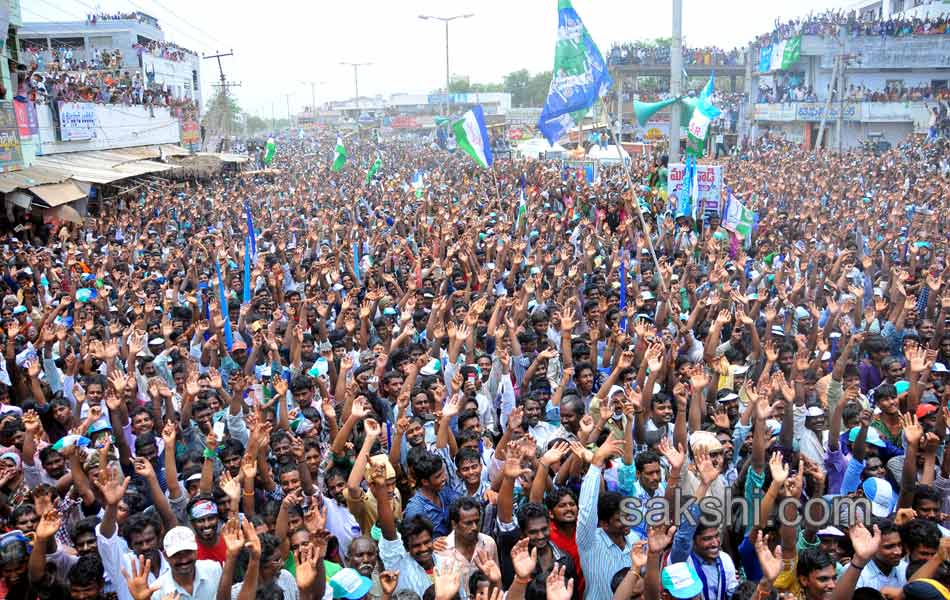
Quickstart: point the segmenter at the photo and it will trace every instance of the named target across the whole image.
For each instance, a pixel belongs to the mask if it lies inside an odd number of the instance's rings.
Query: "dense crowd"
[[[917,18],[893,17],[887,19],[877,18],[863,18],[855,11],[829,11],[786,22],[777,21],[773,31],[759,36],[754,43],[760,46],[776,43],[800,35],[810,35],[826,37],[837,37],[843,35],[852,37],[875,36],[902,37],[920,35],[937,35],[950,33],[950,13],[924,19]],[[929,0],[928,4],[938,3],[943,0]]]
[[[64,70],[40,72],[34,63],[23,79],[23,85],[18,91],[18,97],[40,104],[50,104],[55,105],[59,102],[85,102],[131,106],[168,107],[175,113],[197,114],[198,106],[192,98],[176,98],[169,86],[154,82],[154,73],[147,72],[145,77],[138,71],[130,72],[119,69],[109,70]]]
[[[143,44],[136,43],[133,46],[139,54],[148,53],[156,57],[167,60],[180,62],[188,60],[197,56],[195,52],[171,42],[163,41],[149,41]]]
[[[657,64],[670,64],[671,47],[662,45],[658,46],[635,42],[630,43],[614,44],[607,55],[608,65],[637,64],[652,65]],[[683,64],[687,67],[691,65],[745,65],[745,52],[740,49],[734,49],[727,51],[713,46],[703,48],[683,48]]]
[[[104,21],[125,20],[133,20],[148,24],[161,29],[156,19],[139,12],[126,13],[120,12],[115,13],[93,13],[87,14],[86,21],[90,24],[94,25],[98,22]]]
[[[269,174],[221,177],[144,191],[125,206],[108,205],[82,224],[34,223],[3,239],[0,435],[0,597],[143,600],[284,598],[637,600],[863,599],[950,600],[950,448],[947,439],[950,351],[948,269],[948,145],[911,142],[884,153],[811,154],[766,137],[724,162],[724,183],[756,216],[747,236],[736,237],[716,211],[699,218],[664,191],[672,173],[664,158],[632,164],[632,187],[618,168],[603,168],[596,184],[564,174],[558,163],[498,161],[491,170],[422,142],[343,139],[348,157],[341,171],[332,170],[335,134],[318,139],[279,139]],[[735,499],[751,508],[733,519],[723,514]]]
[[[943,88],[935,89],[930,85],[912,86],[908,87],[895,85],[886,85],[882,90],[872,90],[862,84],[849,84],[844,98],[849,101],[860,102],[942,102],[950,100],[950,90]],[[801,83],[795,83],[793,76],[777,76],[772,85],[765,83],[760,84],[756,102],[763,103],[811,102],[823,102],[828,96],[819,97],[811,86],[807,86]]]

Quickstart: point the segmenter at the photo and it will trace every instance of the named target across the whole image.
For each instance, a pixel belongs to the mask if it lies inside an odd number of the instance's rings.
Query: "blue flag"
[[[252,256],[256,258],[256,235],[254,229],[251,211],[249,205],[245,202],[245,207],[248,231],[248,235],[250,240],[250,247]]]
[[[245,242],[244,269],[243,276],[243,292],[242,303],[246,304],[250,303],[252,294],[251,285],[251,276],[250,237],[246,235]]]
[[[626,262],[625,252],[621,249],[620,272],[620,289],[619,306],[621,313],[620,326],[621,330],[626,331],[627,323],[625,310],[627,305],[627,293],[626,270],[625,262]]]
[[[359,242],[353,242],[352,246],[353,262],[353,266],[355,275],[358,280],[361,278],[360,274],[359,259],[360,261],[359,250]]]
[[[230,352],[233,345],[233,335],[230,321],[228,311],[227,297],[220,268],[217,260],[215,260],[215,269],[218,281],[219,295],[219,300],[221,307],[221,312],[224,322],[224,329],[226,348]]]
[[[601,53],[569,0],[558,0],[558,26],[553,73],[548,95],[537,127],[552,146],[570,129],[578,125],[594,103],[611,89],[612,81]]]

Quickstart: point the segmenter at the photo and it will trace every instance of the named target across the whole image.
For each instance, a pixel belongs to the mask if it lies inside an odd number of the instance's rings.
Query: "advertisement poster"
[[[14,100],[13,103],[14,112],[19,134],[21,138],[30,137],[31,135],[29,124],[28,107],[28,103],[24,101]]]
[[[722,208],[722,193],[723,189],[722,170],[720,165],[701,165],[696,165],[694,178],[690,187],[693,206],[700,208],[703,214],[708,214],[712,213],[721,214]],[[668,189],[668,197],[675,200],[683,184],[685,165],[681,163],[669,164]]]
[[[19,133],[14,109],[11,102],[0,102],[0,170],[13,170],[22,166],[22,156]]]
[[[60,103],[59,111],[60,119],[61,141],[69,141],[90,140],[96,137],[97,120],[94,103]]]

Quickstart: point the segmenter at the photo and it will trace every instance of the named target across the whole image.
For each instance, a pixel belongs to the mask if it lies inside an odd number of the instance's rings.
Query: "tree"
[[[531,105],[527,101],[527,92],[531,79],[531,75],[527,69],[520,69],[520,70],[512,72],[504,76],[503,81],[504,90],[512,95],[512,106],[527,106]]]
[[[239,116],[242,112],[236,100],[221,89],[215,96],[208,101],[207,108],[202,123],[211,136],[237,135],[241,128]]]
[[[528,88],[528,101],[526,106],[537,107],[543,106],[548,94],[552,78],[552,71],[544,71],[533,76],[530,80]]]
[[[246,119],[247,133],[250,135],[270,129],[271,123],[257,116],[249,114],[246,114]]]

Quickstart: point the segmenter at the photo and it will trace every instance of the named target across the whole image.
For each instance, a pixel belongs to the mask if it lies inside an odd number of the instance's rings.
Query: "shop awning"
[[[62,183],[36,186],[29,188],[29,191],[36,195],[39,199],[49,207],[55,207],[87,197],[86,193],[70,180]]]

